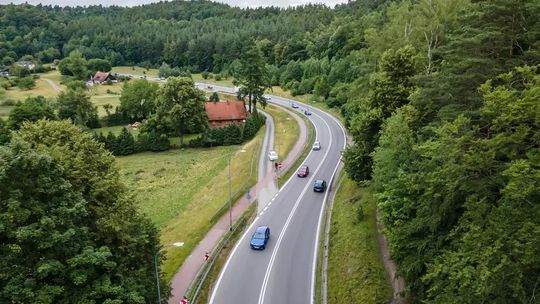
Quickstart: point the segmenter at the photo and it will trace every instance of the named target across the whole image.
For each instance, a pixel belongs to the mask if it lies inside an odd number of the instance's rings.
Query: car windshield
[[[322,186],[322,181],[319,180],[315,182],[315,186],[320,187],[318,186]]]
[[[256,232],[253,237],[253,239],[263,239],[265,238],[265,234],[262,232]]]

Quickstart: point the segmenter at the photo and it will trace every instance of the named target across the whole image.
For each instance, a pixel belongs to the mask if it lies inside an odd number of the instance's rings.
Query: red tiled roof
[[[245,119],[248,115],[246,110],[242,101],[228,101],[224,102],[205,102],[205,109],[207,113],[210,122],[215,121],[241,120]]]
[[[107,79],[110,75],[110,73],[106,72],[100,72],[98,71],[93,78],[93,81],[98,82],[103,82],[107,80]]]

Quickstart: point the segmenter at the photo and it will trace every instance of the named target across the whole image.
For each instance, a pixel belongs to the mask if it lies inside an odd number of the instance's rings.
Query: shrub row
[[[94,133],[94,138],[99,142],[103,143],[106,149],[107,149],[114,155],[128,155],[139,152],[150,151],[164,151],[170,149],[170,142],[168,137],[164,134],[159,134],[155,132],[143,133],[136,138],[129,132],[127,128],[123,128],[120,134],[117,136],[110,132],[105,136],[101,133]]]

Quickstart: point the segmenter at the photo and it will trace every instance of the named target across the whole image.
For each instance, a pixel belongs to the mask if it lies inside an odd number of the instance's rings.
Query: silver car
[[[321,145],[319,141],[315,141],[312,147],[313,150],[319,150],[321,149]]]

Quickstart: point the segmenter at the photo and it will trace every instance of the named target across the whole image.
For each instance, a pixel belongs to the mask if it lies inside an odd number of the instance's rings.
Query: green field
[[[250,164],[254,149],[259,149],[264,133],[263,127],[255,139],[244,145],[238,146],[217,147],[209,149],[178,149],[157,153],[146,152],[124,157],[118,157],[118,161],[123,177],[132,191],[141,210],[151,218],[161,229],[161,240],[163,244],[179,241],[186,242],[183,248],[173,248],[167,251],[167,258],[163,265],[163,270],[167,279],[170,280],[184,260],[212,226],[209,219],[212,215],[228,198],[228,159],[232,155],[231,164],[232,179],[231,177],[232,193],[236,192],[249,175]],[[256,177],[255,170],[252,175],[253,181]]]
[[[391,286],[379,253],[376,232],[375,202],[372,196],[366,189],[360,188],[350,179],[344,177],[337,192],[331,221],[328,264],[328,303],[338,304],[369,303],[389,303],[392,296]],[[359,219],[358,214],[359,207],[363,210],[363,216]]]
[[[90,99],[92,103],[96,106],[97,106],[98,114],[99,117],[104,117],[106,116],[106,112],[104,108],[103,109],[103,105],[108,104],[112,105],[113,107],[110,113],[114,113],[115,106],[116,107],[120,105],[120,97],[118,96],[92,96]]]
[[[158,75],[158,70],[156,69],[148,69],[148,70],[144,68],[136,66],[137,67],[125,66],[116,66],[118,67],[113,67],[111,73],[129,74],[138,75],[146,75],[150,77],[157,77]]]

